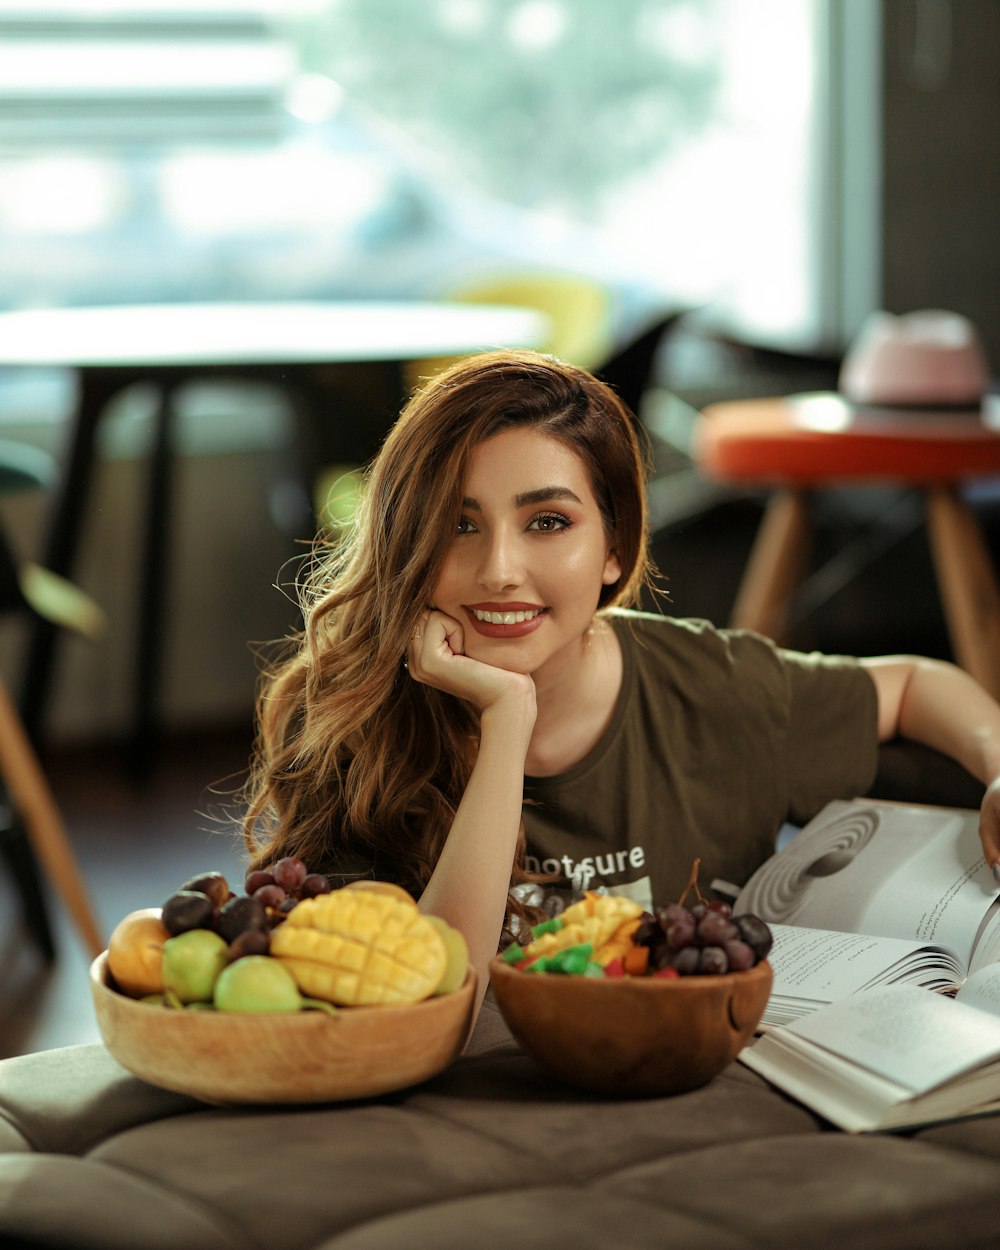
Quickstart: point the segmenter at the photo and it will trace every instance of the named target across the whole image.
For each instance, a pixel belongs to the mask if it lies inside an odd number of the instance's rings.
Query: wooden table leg
[[[71,848],[69,838],[45,777],[12,701],[5,687],[0,683],[0,768],[12,802],[27,831],[30,842],[47,876],[66,906],[90,955],[95,956],[104,949],[104,944]]]
[[[789,605],[794,592],[801,583],[811,552],[811,531],[807,498],[804,492],[784,490],[772,496],[761,522],[732,610],[730,621],[731,627],[753,629],[779,642],[783,642]]]
[[[969,507],[955,489],[935,488],[927,493],[928,535],[945,616],[956,661],[996,698],[1000,699],[1000,596],[994,564],[980,528]]]

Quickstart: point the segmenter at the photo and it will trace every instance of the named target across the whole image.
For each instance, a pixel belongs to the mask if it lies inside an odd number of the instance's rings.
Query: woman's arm
[[[468,701],[480,712],[480,742],[476,762],[441,855],[418,905],[422,910],[439,916],[465,935],[477,982],[476,1015],[487,987],[489,961],[495,956],[507,906],[509,884],[521,820],[525,758],[536,716],[535,687],[531,678],[465,658],[460,624],[434,611],[422,621],[421,633],[411,646],[407,663],[412,677]]]
[[[878,730],[880,742],[898,735],[924,744],[954,759],[987,786],[980,813],[980,835],[986,859],[1000,882],[1000,706],[971,676],[951,663],[911,656],[888,656],[863,659],[861,663],[874,681],[878,699]]]

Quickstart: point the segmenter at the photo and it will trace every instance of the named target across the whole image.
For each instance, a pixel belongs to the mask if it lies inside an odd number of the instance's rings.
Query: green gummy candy
[[[561,917],[557,916],[533,926],[531,932],[533,938],[537,938],[545,934],[559,932],[564,926],[564,922]]]
[[[585,943],[563,949],[549,957],[550,970],[568,975],[580,975],[584,973],[593,951],[592,944]]]
[[[500,956],[502,960],[510,964],[515,964],[524,959],[524,950],[518,943],[513,943],[504,950]]]

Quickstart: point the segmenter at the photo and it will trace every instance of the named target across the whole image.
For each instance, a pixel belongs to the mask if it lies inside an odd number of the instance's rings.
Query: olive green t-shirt
[[[854,658],[785,651],[754,632],[717,629],[707,622],[620,611],[608,615],[622,646],[623,680],[610,725],[600,741],[578,764],[558,776],[525,778],[526,867],[544,873],[557,873],[556,889],[607,889],[628,894],[647,908],[679,898],[696,856],[701,858],[699,883],[704,891],[716,878],[740,886],[773,851],[776,834],[784,822],[804,823],[830,800],[864,794],[874,781],[877,756],[877,710],[874,684]]]

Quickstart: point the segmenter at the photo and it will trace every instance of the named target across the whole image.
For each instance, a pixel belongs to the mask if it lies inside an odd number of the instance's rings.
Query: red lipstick
[[[519,638],[533,632],[541,624],[547,610],[536,604],[508,602],[504,603],[488,602],[462,606],[475,632],[485,637],[501,639]]]

